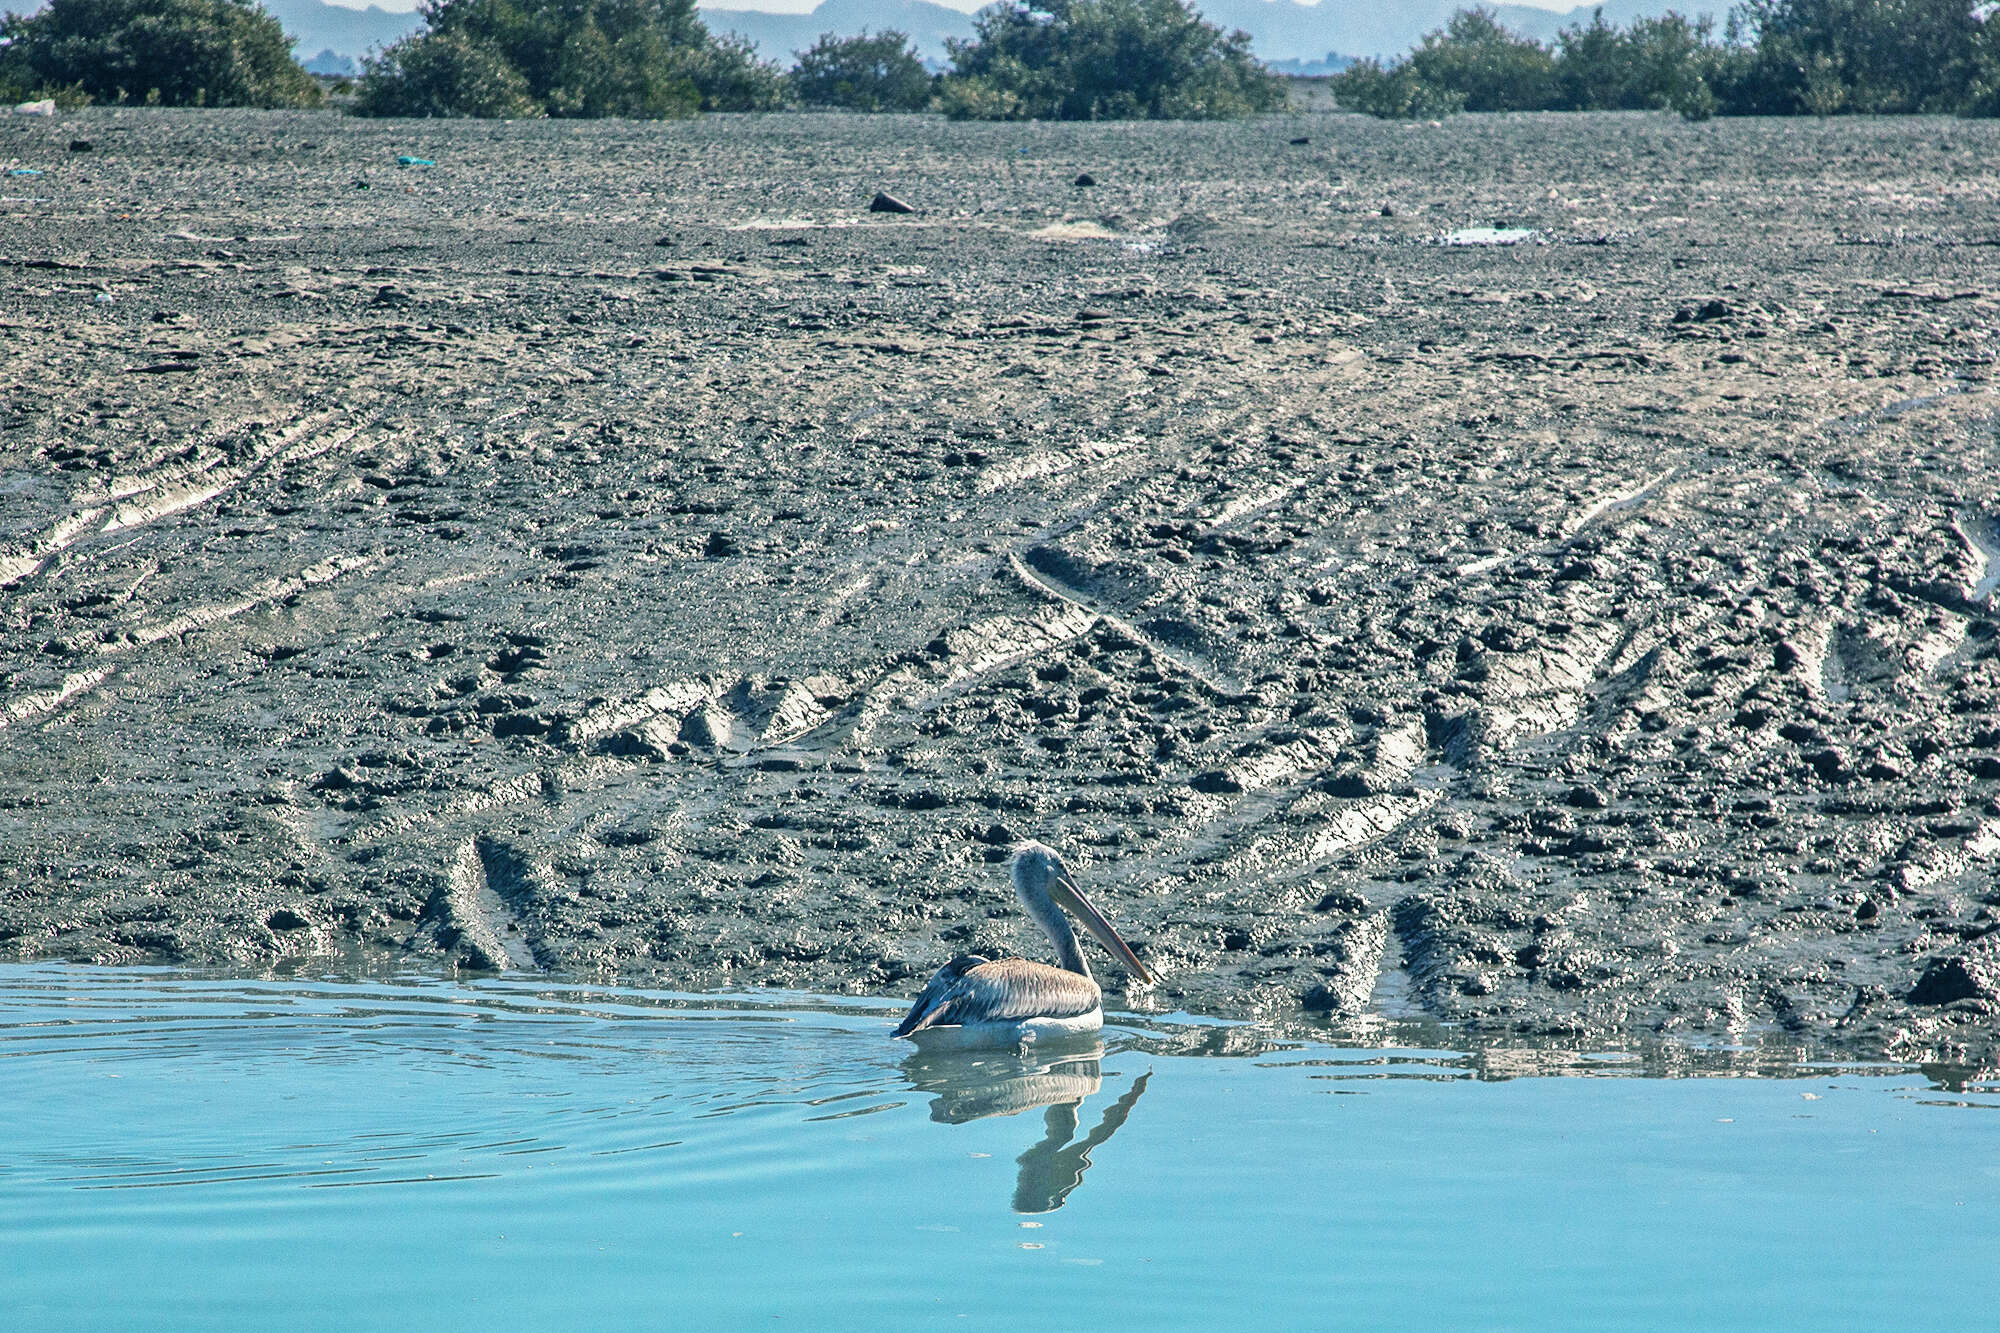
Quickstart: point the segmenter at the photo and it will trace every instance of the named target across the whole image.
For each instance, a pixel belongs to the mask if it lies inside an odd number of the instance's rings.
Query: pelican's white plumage
[[[1101,993],[1063,909],[1075,912],[1088,930],[1144,983],[1152,977],[1130,948],[1074,882],[1056,851],[1031,841],[1016,848],[1010,871],[1016,897],[1049,937],[1057,954],[1057,966],[1016,958],[991,960],[979,955],[962,955],[949,961],[931,979],[893,1035],[923,1039],[925,1046],[988,1046],[1091,1033],[1102,1027]]]

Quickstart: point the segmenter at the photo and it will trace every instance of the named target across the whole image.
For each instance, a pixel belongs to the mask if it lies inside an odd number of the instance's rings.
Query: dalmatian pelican
[[[1151,984],[1153,976],[1112,926],[1077,886],[1057,852],[1032,840],[1013,849],[1011,881],[1018,901],[1049,937],[1057,954],[1055,966],[1018,958],[989,959],[978,955],[958,955],[936,972],[892,1035],[917,1040],[926,1048],[1002,1046],[1093,1033],[1103,1027],[1102,996],[1064,909],[1076,915],[1088,931],[1141,982]]]

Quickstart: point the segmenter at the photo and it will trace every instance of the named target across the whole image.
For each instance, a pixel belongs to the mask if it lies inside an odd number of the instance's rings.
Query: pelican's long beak
[[[1103,915],[1065,872],[1055,876],[1051,884],[1051,894],[1060,906],[1074,913],[1083,923],[1088,931],[1141,981],[1150,985],[1154,980],[1153,976]]]

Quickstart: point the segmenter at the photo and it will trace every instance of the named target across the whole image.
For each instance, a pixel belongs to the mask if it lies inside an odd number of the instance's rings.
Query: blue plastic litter
[[[407,155],[399,155],[397,161],[399,166],[408,167],[417,166],[428,167],[436,165],[435,161]]]
[[[8,169],[6,175],[13,177],[22,177],[37,176],[44,173],[39,169],[21,168]]]

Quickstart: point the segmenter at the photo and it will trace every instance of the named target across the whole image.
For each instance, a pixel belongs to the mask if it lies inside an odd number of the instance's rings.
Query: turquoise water
[[[1065,1324],[1078,1327],[1831,1328],[1991,1326],[1986,1269],[2000,1225],[2000,1084],[1962,1070],[1775,1066],[1727,1052],[1680,1052],[1682,1067],[1728,1069],[1736,1077],[1637,1077],[1662,1062],[1608,1053],[1322,1046],[1260,1042],[1252,1029],[1154,1022],[1108,1029],[1104,1047],[1039,1059],[924,1057],[886,1039],[890,1009],[793,996],[766,1003],[534,983],[250,981],[40,966],[0,969],[0,1305],[8,1329],[243,1327],[894,1328]]]

